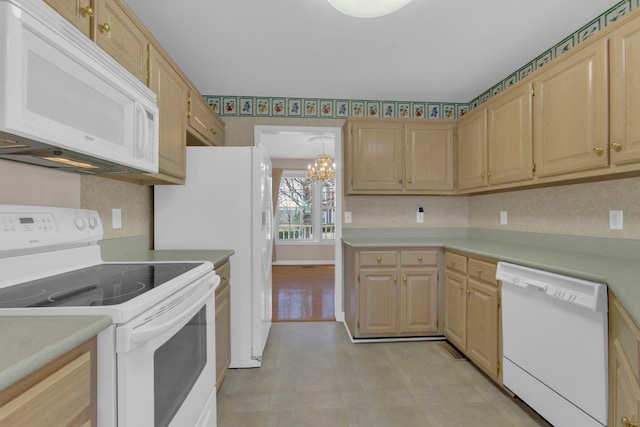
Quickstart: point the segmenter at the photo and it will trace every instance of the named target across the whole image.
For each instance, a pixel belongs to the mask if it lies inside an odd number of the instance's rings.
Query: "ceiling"
[[[125,0],[203,95],[263,96],[404,101],[468,102],[617,3],[619,0],[414,0],[406,7],[391,15],[370,19],[352,18],[338,12],[325,0],[194,0],[179,4],[166,0]]]

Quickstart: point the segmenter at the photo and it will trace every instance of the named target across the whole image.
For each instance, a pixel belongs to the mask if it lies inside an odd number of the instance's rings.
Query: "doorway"
[[[254,145],[262,145],[270,156],[274,165],[281,161],[302,160],[305,166],[319,154],[319,147],[310,140],[322,137],[331,137],[334,146],[328,147],[325,143],[321,150],[326,151],[331,150],[335,164],[335,238],[332,244],[333,248],[333,258],[329,260],[324,259],[319,262],[312,259],[302,260],[277,260],[274,264],[273,276],[281,273],[276,270],[283,266],[289,266],[289,271],[282,269],[284,276],[291,275],[294,264],[299,269],[298,273],[300,277],[311,276],[313,266],[333,267],[333,308],[335,320],[344,321],[344,316],[342,296],[342,249],[340,244],[342,232],[341,222],[342,214],[343,187],[342,176],[342,129],[335,127],[277,126],[254,126]],[[302,312],[303,307],[293,308],[289,307],[288,311]],[[295,290],[295,284],[290,281],[285,286]],[[280,308],[274,303],[274,320],[276,317],[275,310]],[[312,313],[312,308],[307,307],[303,309]],[[326,271],[318,276],[326,277]]]

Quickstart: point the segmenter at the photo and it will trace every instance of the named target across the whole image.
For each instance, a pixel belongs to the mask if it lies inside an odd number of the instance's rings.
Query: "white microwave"
[[[0,158],[34,164],[66,171],[92,174],[158,172],[158,121],[159,113],[155,94],[77,29],[42,1],[24,0],[0,0]]]

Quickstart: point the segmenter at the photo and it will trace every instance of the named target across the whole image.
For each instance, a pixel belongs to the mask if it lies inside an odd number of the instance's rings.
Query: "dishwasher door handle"
[[[540,292],[546,292],[547,290],[547,286],[541,285],[539,284],[526,281],[525,280],[525,284],[526,284],[528,288],[531,288],[536,290]]]

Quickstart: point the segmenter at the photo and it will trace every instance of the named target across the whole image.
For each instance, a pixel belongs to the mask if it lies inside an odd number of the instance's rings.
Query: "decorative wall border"
[[[348,117],[374,117],[397,118],[436,119],[456,119],[468,112],[468,103],[423,102],[367,100],[308,98],[264,97],[223,96],[217,95],[204,95],[205,100],[219,116],[277,117],[341,119]]]
[[[579,44],[594,34],[615,22],[620,18],[635,9],[640,5],[640,0],[623,0],[599,16],[595,18],[567,37],[549,49],[539,55],[534,59],[475,98],[468,102],[469,110],[472,110],[535,71],[539,69]]]
[[[640,0],[623,0],[523,66],[478,96],[467,103],[394,101],[308,98],[264,97],[205,95],[205,100],[219,116],[273,117],[312,118],[327,118],[336,119],[350,117],[376,117],[432,119],[456,119],[490,99],[563,54],[633,10],[640,6]]]

